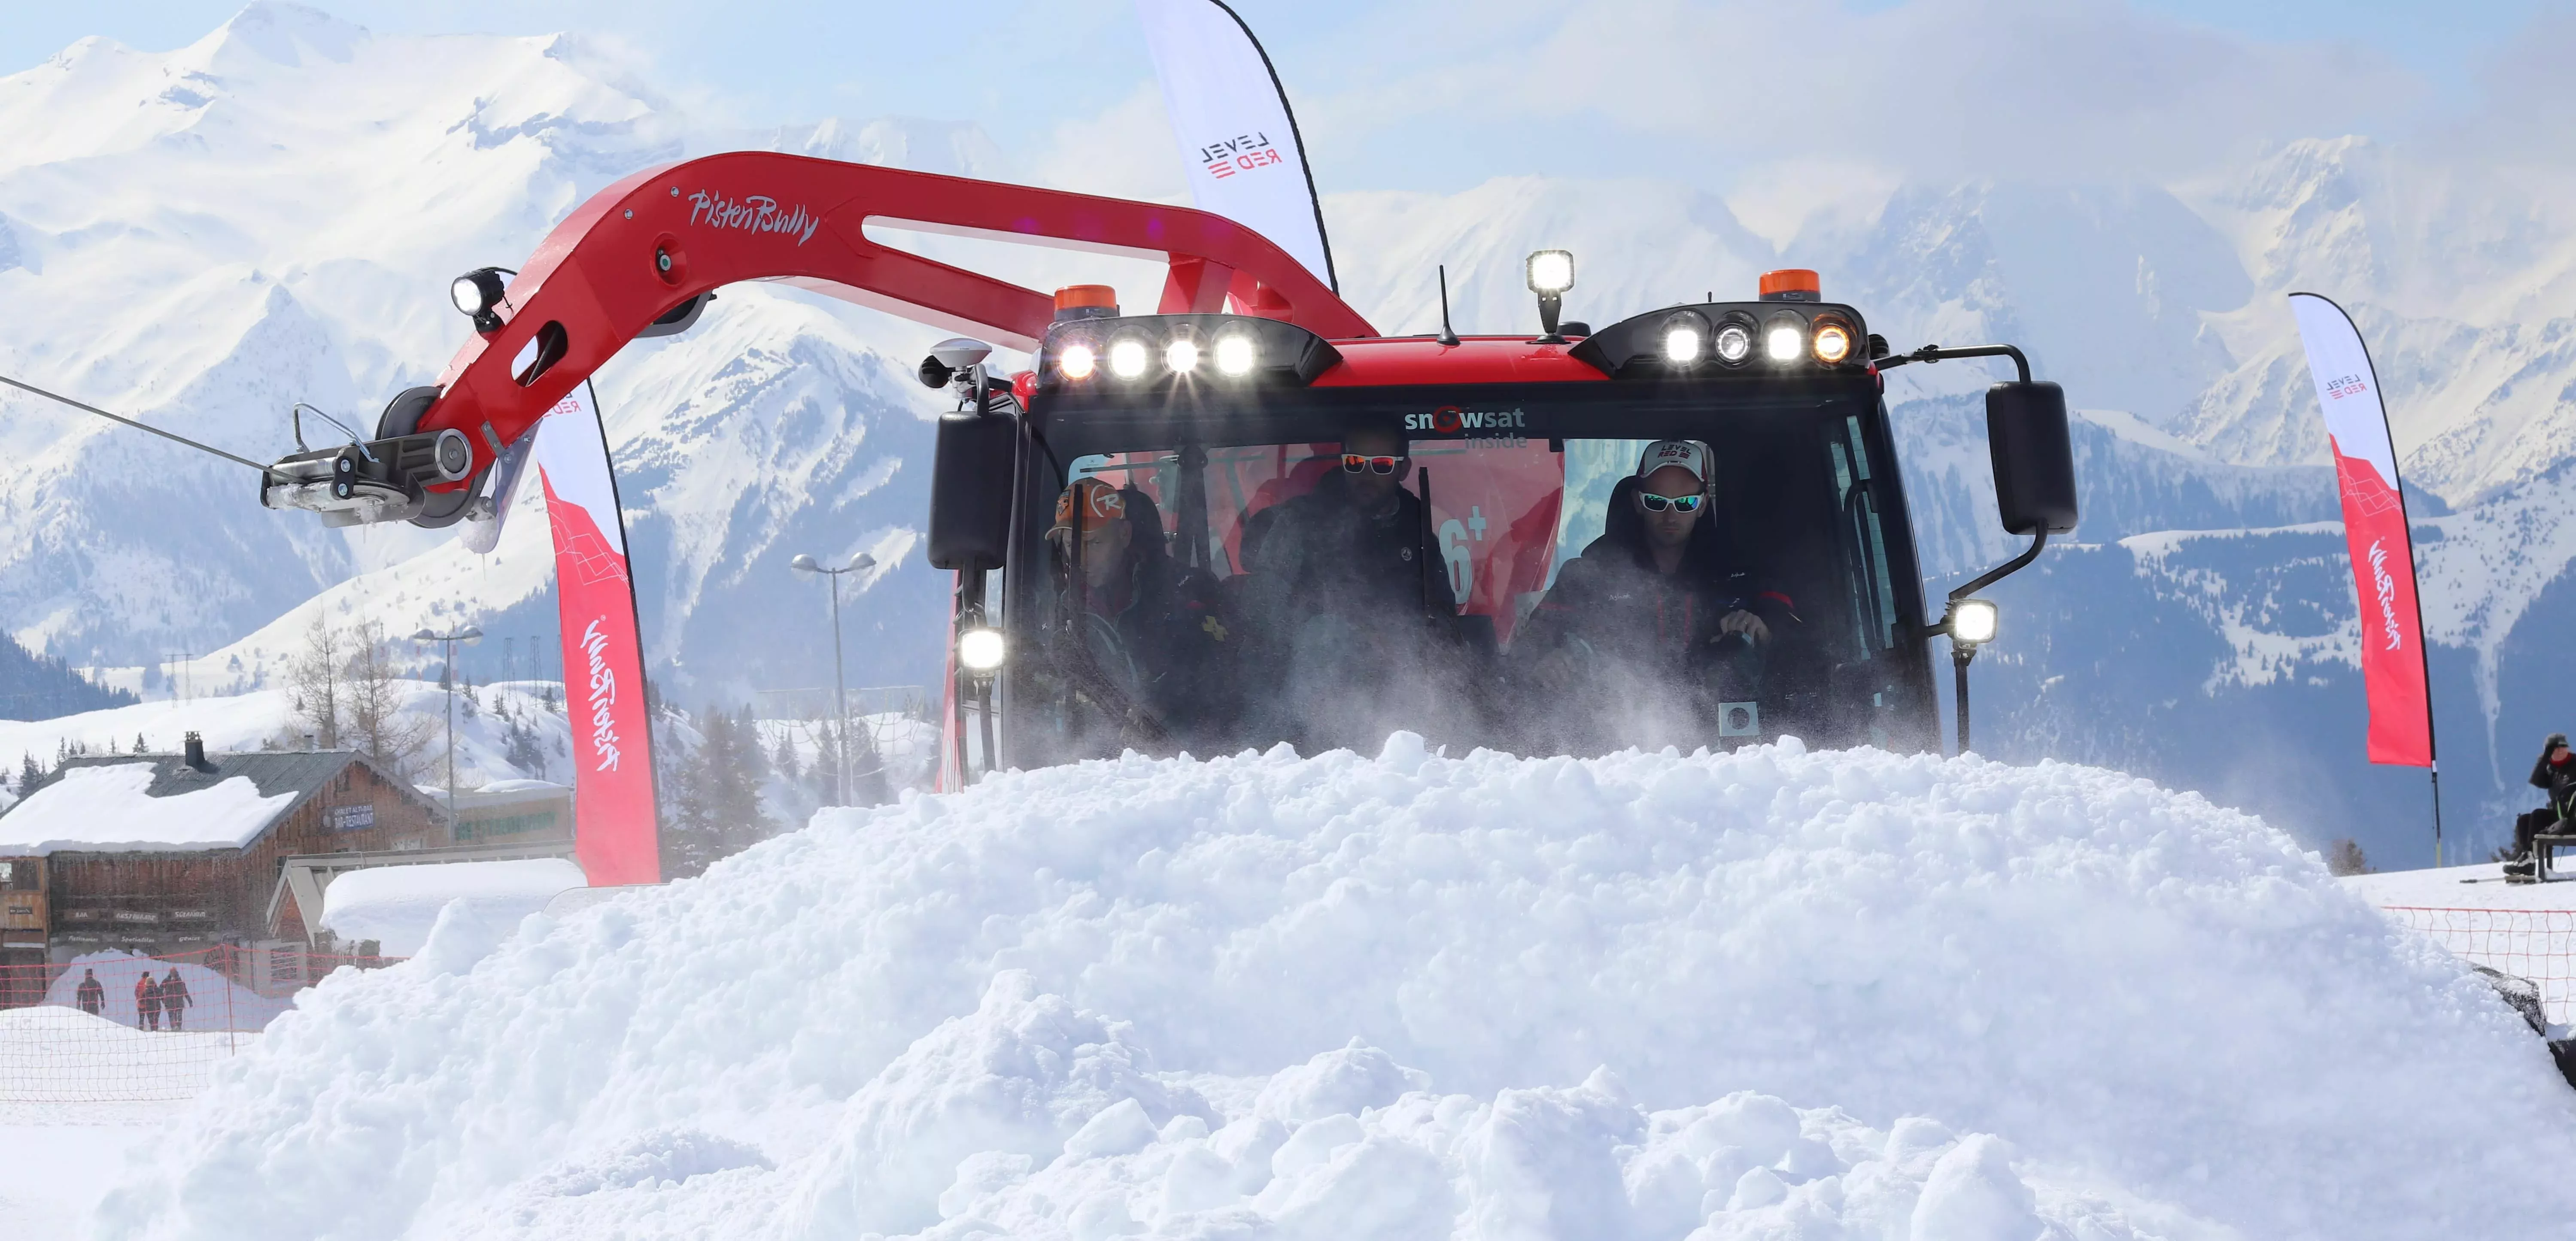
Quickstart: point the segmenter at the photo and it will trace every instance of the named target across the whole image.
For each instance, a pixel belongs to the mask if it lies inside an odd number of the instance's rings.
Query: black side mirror
[[[938,420],[932,477],[928,556],[937,569],[976,572],[1000,568],[1006,563],[1018,420],[1009,414],[960,411],[945,415]]]
[[[2067,533],[2078,525],[2078,501],[2067,409],[2062,389],[2057,383],[2023,381],[1997,383],[1987,391],[1987,425],[1995,488],[2003,527],[2012,534]]]

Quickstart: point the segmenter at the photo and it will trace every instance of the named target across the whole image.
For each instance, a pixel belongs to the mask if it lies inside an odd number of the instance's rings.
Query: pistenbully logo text
[[[690,224],[723,229],[793,235],[798,246],[808,241],[819,227],[820,219],[800,204],[783,210],[776,199],[763,195],[749,195],[740,200],[733,200],[701,189],[688,198],[691,205]]]

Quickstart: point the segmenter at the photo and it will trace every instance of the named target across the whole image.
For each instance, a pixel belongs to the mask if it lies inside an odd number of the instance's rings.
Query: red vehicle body
[[[1282,607],[1252,581],[1243,534],[1268,508],[1296,500],[1330,472],[1338,440],[1356,426],[1399,426],[1451,596],[1424,586],[1425,613],[1444,636],[1420,714],[1432,734],[1455,740],[1549,744],[1530,724],[1554,710],[1522,677],[1534,656],[1513,649],[1583,524],[1623,500],[1613,481],[1642,440],[1707,441],[1729,465],[1714,505],[1816,602],[1802,605],[1847,640],[1796,668],[1799,689],[1731,721],[1768,713],[1824,738],[1907,747],[1936,746],[1925,617],[1899,471],[1879,397],[1883,356],[1857,310],[1819,301],[1811,281],[1744,302],[1697,303],[1565,335],[1388,338],[1269,240],[1208,212],[770,153],[718,155],[632,175],[580,205],[505,284],[496,268],[460,277],[456,297],[476,331],[433,385],[397,396],[362,451],[358,446],[297,454],[264,482],[263,501],[344,523],[404,519],[439,527],[477,513],[472,501],[539,417],[634,338],[686,331],[715,288],[745,280],[779,280],[1030,352],[1036,364],[1014,384],[957,374],[962,410],[942,423],[929,539],[932,563],[959,572],[959,632],[993,628],[1005,663],[962,669],[951,659],[949,779],[1141,747],[1323,744],[1314,728],[1259,722],[1262,670],[1309,640]],[[1144,702],[1166,690],[1152,642],[1099,636],[1113,625],[1069,618],[1065,554],[1049,537],[1052,500],[1077,472],[1100,477],[1168,512],[1160,548],[1176,572],[1222,599],[1271,598],[1265,614],[1235,613],[1225,672],[1200,679],[1187,727]],[[1153,259],[1167,265],[1159,306],[1151,316],[1058,312],[1057,298],[882,244],[870,224]],[[2007,494],[2006,525],[2042,538],[2073,523],[2071,479]],[[1260,359],[1239,374],[1155,366],[1124,372],[1140,341],[1166,363],[1173,341]],[[1663,350],[1675,330],[1725,334],[1740,326],[1769,351],[1680,362]],[[1999,384],[2019,410],[2054,385]],[[1998,438],[1999,484],[2027,475]],[[1726,741],[1782,730],[1761,722],[1720,729]],[[1106,351],[1078,377],[1067,368],[1075,349]],[[1414,722],[1401,710],[1356,721],[1361,728]],[[2057,452],[2063,456],[2063,400],[2055,398]]]

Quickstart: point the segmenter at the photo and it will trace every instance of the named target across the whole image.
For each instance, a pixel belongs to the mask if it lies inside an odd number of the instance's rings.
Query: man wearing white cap
[[[1784,593],[1760,588],[1751,575],[1728,564],[1724,536],[1707,514],[1712,498],[1712,458],[1708,445],[1694,440],[1660,440],[1646,446],[1635,473],[1614,488],[1602,535],[1564,567],[1513,650],[1533,653],[1526,665],[1543,688],[1562,694],[1587,687],[1621,713],[1652,709],[1641,697],[1656,697],[1688,718],[1707,720],[1720,697],[1756,698],[1764,652],[1779,627],[1797,623],[1792,603]]]

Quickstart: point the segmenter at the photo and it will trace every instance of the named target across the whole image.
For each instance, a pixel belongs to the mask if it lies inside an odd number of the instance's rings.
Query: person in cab
[[[1375,709],[1396,695],[1416,707],[1455,704],[1456,601],[1420,498],[1404,485],[1413,472],[1406,440],[1392,425],[1368,424],[1349,430],[1340,444],[1338,468],[1328,470],[1310,491],[1263,511],[1246,541],[1246,563],[1253,567],[1243,597],[1246,623],[1257,624],[1264,657],[1280,673],[1256,732],[1314,749],[1337,745],[1368,746],[1384,740],[1386,726]]]
[[[1223,715],[1219,698],[1227,679],[1219,673],[1232,635],[1219,610],[1214,583],[1205,573],[1176,564],[1166,550],[1161,517],[1152,499],[1136,487],[1119,488],[1099,478],[1082,478],[1061,491],[1049,536],[1059,561],[1071,625],[1081,640],[1073,659],[1076,687],[1094,698],[1123,699],[1099,704],[1113,710],[1142,709],[1169,732],[1196,729]]]
[[[1798,619],[1788,595],[1764,587],[1729,554],[1724,532],[1711,517],[1712,452],[1698,440],[1661,440],[1647,446],[1634,473],[1615,486],[1601,535],[1563,567],[1514,644],[1514,660],[1531,683],[1522,714],[1540,725],[1559,724],[1574,735],[1546,738],[1564,744],[1695,744],[1714,739],[1718,703],[1760,699],[1769,646]]]

